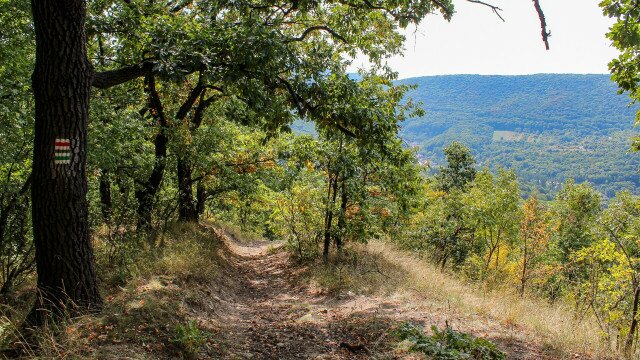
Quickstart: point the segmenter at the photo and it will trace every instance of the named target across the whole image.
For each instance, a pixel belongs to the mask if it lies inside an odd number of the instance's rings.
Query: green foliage
[[[640,99],[640,68],[639,64],[640,36],[640,26],[637,20],[640,15],[640,10],[635,2],[631,0],[602,0],[599,5],[602,9],[605,16],[615,19],[615,23],[610,29],[606,36],[611,40],[613,46],[620,52],[620,55],[609,63],[609,69],[612,75],[612,79],[618,84],[619,89],[619,93],[628,92],[632,102],[634,103]],[[640,149],[640,139],[636,136],[634,139],[633,147],[636,151]],[[636,114],[636,125],[640,123],[640,109]]]
[[[185,356],[189,359],[197,359],[201,346],[205,344],[209,336],[210,335],[199,328],[194,320],[191,320],[184,324],[177,324],[174,329],[174,335],[172,342],[181,348]]]
[[[434,325],[432,328],[433,335],[427,336],[423,330],[410,323],[405,323],[395,330],[395,334],[401,341],[408,341],[412,343],[411,350],[417,352],[421,352],[435,360],[462,360],[466,359],[487,360],[501,360],[506,358],[506,355],[497,348],[495,344],[485,339],[456,331],[448,325],[444,330],[440,330]]]
[[[419,235],[424,242],[426,249],[432,250],[432,255],[435,261],[444,269],[450,259],[454,265],[458,266],[464,263],[468,256],[472,245],[470,241],[472,230],[468,226],[467,218],[468,213],[462,202],[463,194],[458,190],[454,190],[450,193],[436,192],[432,192],[429,196],[421,223]]]
[[[467,210],[466,226],[473,232],[473,257],[466,268],[466,272],[471,278],[484,280],[489,279],[489,274],[495,274],[492,279],[499,282],[503,280],[500,275],[505,271],[504,267],[507,256],[517,240],[521,214],[521,198],[518,187],[518,183],[514,172],[501,169],[495,175],[486,168],[479,172],[470,188],[463,198],[463,205]]]
[[[564,262],[568,261],[571,253],[579,249],[590,245],[593,240],[592,227],[601,206],[601,199],[599,194],[588,184],[576,184],[573,180],[569,180],[563,186],[556,196],[553,208],[554,216],[557,221],[553,241],[559,252],[560,261]]]
[[[103,266],[116,269],[106,283],[123,284],[136,269],[137,252],[146,247],[163,249],[162,234],[177,217],[183,196],[196,201],[201,215],[232,224],[257,237],[287,241],[287,248],[305,261],[320,256],[323,240],[339,249],[338,261],[349,261],[349,251],[338,246],[377,237],[394,239],[414,251],[430,255],[441,268],[464,269],[468,278],[494,285],[522,287],[536,275],[536,288],[554,288],[552,299],[562,296],[593,312],[611,337],[633,335],[635,293],[640,289],[639,200],[630,193],[622,192],[602,211],[600,194],[583,180],[590,180],[610,198],[614,191],[639,185],[638,159],[625,154],[630,131],[622,120],[631,110],[609,95],[612,83],[603,76],[568,76],[492,77],[460,76],[411,79],[393,83],[396,76],[385,64],[385,59],[400,52],[404,38],[399,30],[437,11],[449,20],[453,12],[452,1],[393,0],[340,2],[236,1],[201,2],[96,0],[88,2],[88,53],[97,71],[114,70],[125,64],[150,64],[153,70],[146,78],[92,93],[88,160],[89,214]],[[0,0],[0,149],[0,291],[6,293],[31,275],[34,260],[28,196],[33,132],[30,79],[35,53],[29,2]],[[628,0],[602,1],[605,13],[619,19],[609,35],[623,55],[611,64],[614,80],[636,100],[638,96],[638,38],[637,6]],[[407,323],[398,335],[415,343],[415,349],[440,359],[504,359],[492,343],[450,329],[438,330],[430,338]],[[193,322],[176,325],[173,341],[193,358],[208,336]],[[141,193],[151,187],[149,179],[159,169],[161,173],[151,200],[153,237],[139,231]],[[363,53],[373,65],[356,75],[347,73],[349,58]],[[559,192],[548,207],[520,198],[538,186],[544,200]],[[305,123],[313,136],[289,134],[295,120]],[[445,164],[434,168],[436,175],[426,174],[417,157]],[[178,164],[187,164],[188,179],[180,178]],[[409,150],[398,135],[400,129],[406,141],[422,148]],[[414,100],[425,100],[426,112],[416,108]],[[193,266],[185,258],[179,267]]]
[[[0,150],[0,215],[0,294],[5,295],[10,294],[15,286],[24,281],[30,274],[33,269],[34,259],[31,224],[30,179],[30,173],[33,131],[34,105],[31,96],[30,76],[34,64],[35,43],[31,25],[30,3],[26,1],[2,1],[0,3],[0,25],[3,29],[0,35]]]
[[[459,142],[455,141],[443,149],[447,164],[445,167],[441,166],[436,177],[437,179],[439,188],[446,192],[455,189],[461,190],[465,188],[467,184],[474,180],[476,175],[475,160],[471,154],[471,150]]]
[[[638,305],[637,293],[640,288],[640,247],[638,241],[640,237],[640,198],[628,192],[621,192],[612,200],[607,209],[598,215],[595,232],[596,241],[572,254],[572,260],[577,263],[573,265],[586,274],[579,282],[575,293],[579,303],[593,311],[602,323],[603,331],[609,339],[627,338],[627,344],[620,340],[618,346],[628,350],[633,343],[633,333],[629,344],[629,332],[637,318],[634,308]]]

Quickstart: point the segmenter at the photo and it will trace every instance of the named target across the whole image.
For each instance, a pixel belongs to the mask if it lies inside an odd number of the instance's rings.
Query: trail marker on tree
[[[70,139],[55,139],[54,147],[55,151],[54,164],[70,164],[71,155],[70,144]]]

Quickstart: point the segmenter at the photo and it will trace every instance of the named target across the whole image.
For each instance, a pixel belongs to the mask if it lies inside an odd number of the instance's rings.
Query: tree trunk
[[[160,127],[154,141],[155,151],[155,162],[151,173],[147,181],[136,192],[136,197],[138,201],[138,207],[137,211],[138,219],[138,229],[145,231],[150,230],[151,225],[153,208],[156,195],[160,188],[164,174],[166,163],[168,138],[166,134],[166,129],[168,125],[159,96],[156,90],[154,77],[151,75],[146,77],[147,90],[149,97],[149,106],[152,115]]]
[[[331,240],[331,230],[333,218],[333,208],[335,204],[337,195],[337,180],[338,182],[337,176],[333,179],[330,178],[329,185],[329,196],[330,200],[327,207],[325,218],[324,244],[323,249],[323,256],[325,260],[328,260],[330,246]]]
[[[179,204],[179,220],[189,222],[197,222],[199,215],[196,209],[193,198],[192,182],[192,168],[189,161],[180,157],[177,161],[177,166],[178,188],[179,194],[178,198]]]
[[[203,215],[205,211],[206,200],[208,195],[204,185],[202,185],[201,181],[199,181],[197,186],[197,190],[196,197],[197,198],[196,205],[196,209],[198,216]]]
[[[527,279],[528,273],[527,275],[528,265],[528,240],[527,242],[528,237],[525,236],[523,244],[523,267],[521,275],[521,282],[520,293],[521,297],[524,297],[525,290]]]
[[[112,210],[111,183],[108,170],[102,170],[100,177],[99,192],[100,192],[101,212],[102,210],[103,219],[108,222],[111,218]]]
[[[448,259],[448,255],[445,253],[442,258],[441,264],[441,271],[443,274],[446,268],[446,264]]]
[[[630,358],[632,354],[633,350],[633,345],[638,324],[638,307],[640,299],[640,286],[636,286],[633,303],[632,316],[632,320],[630,325],[630,329],[625,342],[625,352]]]
[[[26,321],[33,325],[43,324],[46,317],[59,315],[64,311],[76,313],[99,310],[103,304],[98,289],[94,265],[93,251],[89,232],[88,217],[86,165],[88,111],[93,70],[87,58],[85,28],[86,2],[81,0],[56,1],[52,0],[32,0],[32,8],[36,37],[36,63],[32,79],[35,102],[35,135],[33,160],[32,213],[38,279],[37,283],[39,295]],[[69,139],[71,155],[69,163],[56,163],[55,139]]]
[[[179,217],[180,221],[195,222],[199,221],[199,216],[204,210],[204,203],[200,204],[201,198],[197,198],[195,204],[194,202],[192,186],[193,182],[192,178],[193,168],[192,164],[188,157],[178,157],[177,171],[179,190]],[[204,112],[211,102],[205,99],[206,90],[202,82],[202,73],[200,73],[198,84],[190,93],[189,97],[182,105],[176,116],[177,121],[183,121],[198,99],[200,99],[189,124],[189,130],[192,136],[200,126],[204,117]],[[199,187],[197,196],[201,195]],[[187,150],[186,155],[190,154]],[[202,211],[199,210],[202,205]]]
[[[346,180],[343,179],[341,186],[341,206],[340,213],[338,221],[338,234],[336,237],[336,247],[339,252],[343,246],[343,238],[345,234],[346,230],[346,216],[348,197],[346,185]]]

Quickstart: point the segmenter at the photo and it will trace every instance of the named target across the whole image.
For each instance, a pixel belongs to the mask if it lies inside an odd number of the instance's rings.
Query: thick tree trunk
[[[111,183],[108,170],[102,170],[100,177],[99,189],[100,195],[101,209],[104,220],[108,222],[111,218],[112,210]]]
[[[199,215],[196,209],[193,198],[192,182],[192,168],[190,162],[183,158],[178,158],[177,165],[178,188],[179,192],[178,201],[179,199],[179,218],[181,221],[192,222],[197,222]]]
[[[35,99],[35,135],[33,165],[32,211],[39,293],[35,304],[27,320],[30,324],[39,325],[50,315],[58,315],[63,311],[74,313],[98,310],[102,304],[98,289],[88,223],[87,185],[85,169],[86,163],[88,110],[93,71],[86,54],[86,37],[85,32],[86,2],[81,0],[56,1],[52,0],[32,0],[32,8],[36,37],[36,62],[33,77],[33,88]],[[55,139],[69,139],[71,154],[69,163],[56,163]]]

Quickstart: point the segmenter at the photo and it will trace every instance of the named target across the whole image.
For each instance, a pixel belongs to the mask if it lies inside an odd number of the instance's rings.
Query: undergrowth
[[[201,347],[206,343],[209,333],[200,329],[197,325],[195,321],[191,320],[183,324],[177,324],[174,330],[174,336],[171,341],[178,346],[186,357],[190,359],[197,359]]]
[[[411,344],[409,350],[423,353],[435,360],[464,360],[468,359],[479,360],[504,360],[507,356],[498,349],[495,344],[485,339],[477,337],[464,333],[456,331],[447,325],[443,330],[439,330],[435,325],[431,327],[433,334],[430,336],[426,335],[424,331],[418,327],[410,323],[404,323],[393,332],[402,341],[406,341]]]
[[[103,311],[98,315],[72,318],[65,316],[32,332],[31,338],[27,341],[21,327],[21,323],[28,309],[6,305],[0,308],[0,358],[84,359],[109,358],[116,352],[120,358],[154,359],[160,357],[194,359],[203,356],[203,345],[209,341],[209,324],[199,324],[196,320],[201,314],[201,309],[213,307],[209,294],[214,290],[211,285],[220,272],[219,240],[212,234],[211,230],[195,224],[176,224],[169,227],[161,240],[163,245],[152,245],[139,241],[124,242],[121,249],[115,249],[104,239],[97,235],[95,241],[97,266],[101,269],[101,287],[105,302]],[[136,240],[140,236],[124,234],[123,238]],[[32,301],[20,301],[28,304]]]

